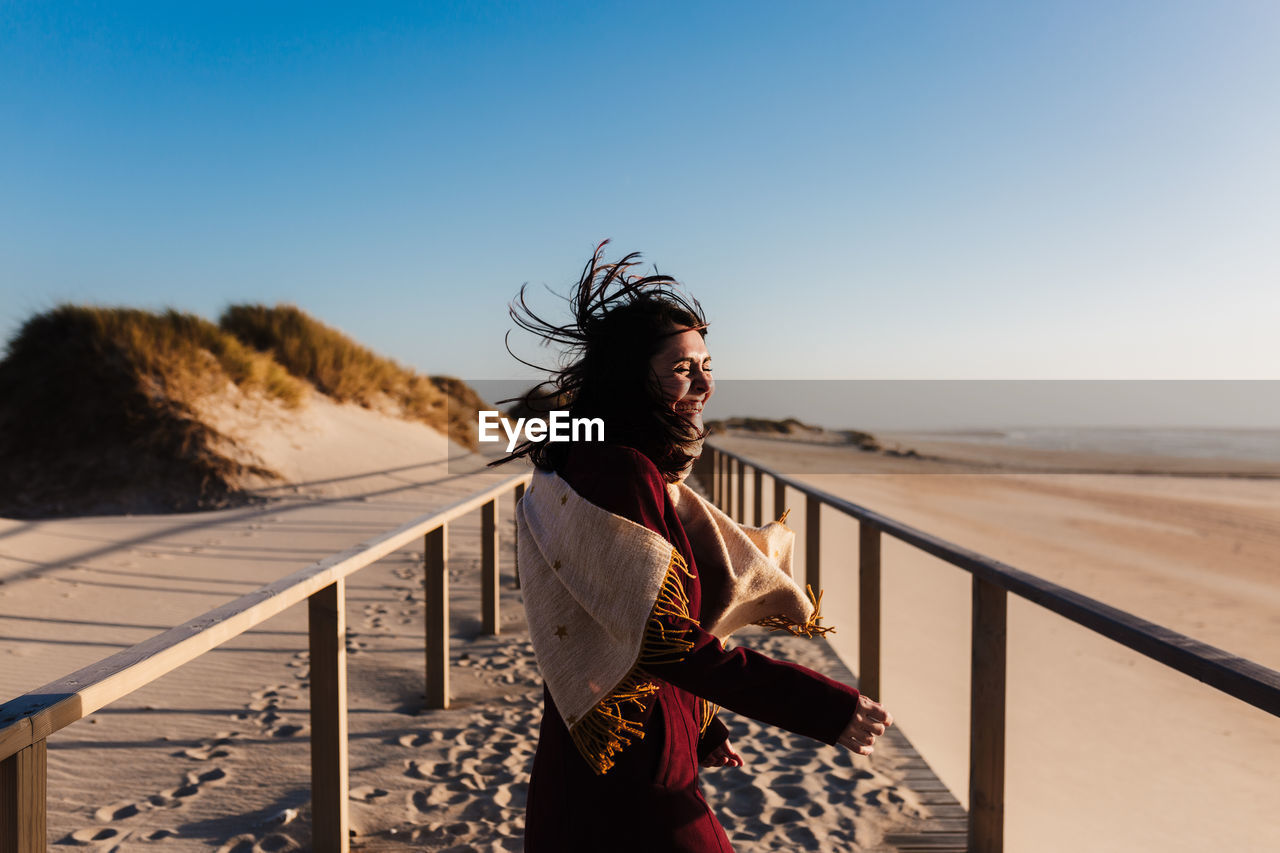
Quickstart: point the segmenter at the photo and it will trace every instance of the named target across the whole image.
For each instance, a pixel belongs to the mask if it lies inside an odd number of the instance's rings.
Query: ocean
[[[893,438],[908,443],[912,438],[922,441],[949,441],[1055,451],[1076,451],[1110,454],[1160,455],[1182,458],[1280,462],[1280,429],[1097,428],[1010,427],[1001,429],[949,430],[893,432]]]

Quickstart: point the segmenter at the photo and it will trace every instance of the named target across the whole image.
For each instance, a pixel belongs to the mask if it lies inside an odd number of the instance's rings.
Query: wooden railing
[[[498,499],[514,489],[517,501],[530,477],[527,473],[510,478],[447,507],[326,558],[189,621],[0,706],[0,853],[35,853],[46,848],[46,771],[47,737],[304,600],[308,603],[313,850],[348,851],[345,578],[418,538],[424,536],[426,617],[425,636],[426,703],[429,708],[446,708],[449,701],[448,661],[449,657],[447,548],[448,523],[478,508],[481,512],[482,623],[487,634],[499,633]]]
[[[887,534],[972,574],[968,849],[973,853],[998,853],[1003,849],[1004,799],[1006,632],[1006,597],[1011,592],[1133,650],[1271,714],[1280,717],[1280,672],[1234,655],[919,530],[708,444],[694,471],[717,505],[744,524],[747,481],[752,482],[752,524],[761,525],[765,476],[772,480],[774,508],[785,507],[788,487],[805,495],[806,582],[818,590],[821,586],[820,541],[820,510],[823,505],[859,521],[858,679],[860,689],[871,697],[880,697],[880,612],[881,534]]]

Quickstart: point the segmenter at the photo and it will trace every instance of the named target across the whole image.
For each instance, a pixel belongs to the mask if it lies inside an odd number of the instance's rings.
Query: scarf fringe
[[[669,663],[681,660],[693,647],[693,642],[684,638],[685,631],[668,631],[658,616],[691,619],[689,603],[678,573],[694,578],[682,556],[673,547],[671,559],[648,620],[637,661],[627,675],[579,721],[570,723],[570,734],[580,754],[597,775],[604,775],[614,764],[613,756],[637,739],[644,739],[643,727],[623,715],[624,706],[629,704],[642,710],[645,706],[643,700],[659,691],[659,687],[643,671],[644,665]]]
[[[811,586],[806,584],[807,593],[814,608],[812,616],[804,623],[799,623],[781,614],[770,616],[755,622],[754,624],[776,632],[785,631],[795,636],[803,636],[810,639],[816,636],[824,636],[837,630],[834,626],[823,626],[819,624],[822,618],[821,613],[821,603],[824,592],[820,590],[816,597]]]
[[[712,703],[703,698],[699,697],[698,701],[701,712],[700,735],[706,732],[707,729],[715,718],[721,706]]]

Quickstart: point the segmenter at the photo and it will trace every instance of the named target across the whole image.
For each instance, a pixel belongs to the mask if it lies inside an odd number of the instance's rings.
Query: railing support
[[[448,618],[449,614],[447,562],[447,524],[443,524],[425,534],[425,574],[424,578],[426,651],[426,708],[431,709],[446,709],[449,704],[449,637]]]
[[[745,523],[746,519],[745,497],[746,469],[746,463],[740,458],[736,458],[736,488],[735,511],[732,517],[740,523]]]
[[[1006,684],[1006,617],[1007,595],[1004,589],[983,581],[975,573],[972,585],[972,605],[969,815],[968,850],[972,853],[1002,853],[1003,833]]]
[[[0,853],[42,853],[46,850],[47,740],[41,739],[0,761]]]
[[[515,486],[514,497],[514,504],[517,505],[523,499],[525,491],[525,487],[524,483],[519,483]],[[522,584],[519,572],[518,558],[514,563],[513,570],[515,578],[515,587],[518,589],[522,588]],[[513,524],[517,523],[517,517],[513,511]]]
[[[711,449],[711,467],[709,491],[713,505],[719,506],[720,500],[720,472],[722,456],[718,450]]]
[[[880,672],[881,558],[881,530],[862,520],[859,524],[859,668],[858,677],[860,691],[879,702],[881,696]]]
[[[759,527],[763,524],[763,482],[764,474],[762,470],[758,468],[753,468],[753,522],[754,526]]]
[[[731,500],[730,483],[732,460],[727,454],[719,453],[720,465],[720,481],[717,504],[726,514],[731,513]]]
[[[313,848],[324,853],[346,853],[349,849],[348,786],[348,743],[346,669],[345,581],[340,579],[308,597],[310,672],[312,819]]]
[[[734,459],[726,454],[722,459],[722,478],[721,507],[724,512],[732,517],[732,480],[734,464]]]
[[[498,516],[497,499],[484,503],[481,510],[481,572],[483,633],[492,636],[498,635],[500,630],[500,616],[499,612],[500,592],[498,554]]]
[[[817,593],[821,588],[820,543],[821,536],[820,529],[820,518],[821,500],[810,494],[806,494],[805,502],[806,508],[806,529],[805,533],[806,553],[806,582]]]
[[[776,519],[780,519],[786,510],[785,504],[786,498],[786,482],[775,476],[773,479],[773,501],[772,514]]]

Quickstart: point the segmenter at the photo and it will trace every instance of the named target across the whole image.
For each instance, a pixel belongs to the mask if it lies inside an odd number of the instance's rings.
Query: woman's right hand
[[[870,699],[864,695],[859,695],[857,707],[854,715],[837,740],[837,743],[861,755],[872,755],[875,738],[884,734],[888,726],[892,725],[893,719],[883,705]]]

